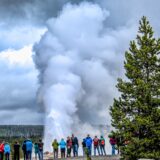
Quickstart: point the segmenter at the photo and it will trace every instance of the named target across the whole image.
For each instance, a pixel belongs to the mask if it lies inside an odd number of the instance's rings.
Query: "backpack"
[[[94,140],[94,146],[98,146],[99,142],[99,140],[100,139],[96,138]]]
[[[103,138],[101,141],[101,145],[105,145],[105,140]]]
[[[22,145],[22,150],[25,151],[26,151],[26,141],[24,141]]]

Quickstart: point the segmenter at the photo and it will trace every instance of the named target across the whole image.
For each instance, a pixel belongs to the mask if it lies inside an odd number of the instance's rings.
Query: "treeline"
[[[42,125],[0,125],[0,137],[5,137],[3,138],[8,137],[43,137],[44,130],[44,126]]]

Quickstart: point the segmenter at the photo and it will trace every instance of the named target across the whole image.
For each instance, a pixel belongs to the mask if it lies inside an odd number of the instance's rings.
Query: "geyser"
[[[117,75],[121,75],[122,55],[119,48],[125,48],[118,46],[118,41],[123,41],[126,37],[119,31],[121,34],[116,33],[116,31],[111,31],[105,27],[104,22],[109,15],[108,11],[104,10],[95,4],[85,2],[78,5],[67,4],[56,18],[49,19],[47,23],[47,31],[42,37],[39,43],[35,44],[34,49],[35,52],[34,61],[39,71],[39,76],[40,86],[38,92],[38,101],[44,106],[46,111],[45,132],[44,142],[46,150],[51,150],[51,143],[54,138],[65,138],[72,133],[87,135],[87,133],[100,134],[91,125],[110,124],[110,119],[108,109],[113,99],[117,93],[115,87]],[[117,34],[121,37],[118,38]]]

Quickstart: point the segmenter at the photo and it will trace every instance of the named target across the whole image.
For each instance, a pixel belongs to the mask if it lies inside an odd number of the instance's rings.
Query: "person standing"
[[[112,147],[112,155],[115,155],[115,149],[116,141],[115,136],[114,136],[110,138],[110,143]]]
[[[20,145],[17,140],[16,142],[15,140],[15,143],[13,147],[14,149],[14,160],[19,160],[20,158]]]
[[[26,142],[26,148],[27,156],[27,160],[31,160],[32,158],[32,149],[33,145],[31,140],[29,139],[27,139]]]
[[[94,150],[94,156],[96,156],[96,149],[98,151],[98,155],[100,155],[99,146],[99,140],[96,135],[94,139],[93,138]]]
[[[67,157],[71,157],[71,151],[72,145],[72,141],[70,137],[67,137]]]
[[[24,160],[27,160],[27,156],[26,145],[26,140],[24,140],[22,145],[23,155],[24,156]]]
[[[83,155],[84,156],[85,156],[86,148],[86,139],[84,138],[82,142]]]
[[[39,152],[38,151],[39,160],[43,160],[43,143],[41,139],[40,139],[38,144]]]
[[[101,136],[100,139],[99,143],[100,141],[100,145],[101,155],[106,155],[105,146],[105,140],[103,136]]]
[[[74,157],[78,157],[78,151],[79,145],[78,138],[73,135],[75,134],[72,134],[72,139],[71,137],[72,142],[73,154]]]
[[[88,134],[85,141],[86,143],[86,147],[88,151],[89,156],[93,155],[92,154],[92,139],[89,134]]]
[[[1,141],[0,146],[0,160],[3,160],[4,152],[4,143],[5,142]]]
[[[34,146],[35,158],[37,160],[38,155],[39,151],[38,143],[35,143]]]
[[[53,150],[54,159],[57,159],[58,157],[58,149],[59,143],[58,145],[57,139],[55,139],[52,144]]]
[[[61,158],[65,158],[66,144],[66,143],[63,138],[62,138],[59,144],[60,145],[61,153]]]
[[[4,146],[4,148],[5,160],[9,160],[10,158],[10,151],[11,151],[9,143],[6,142]]]

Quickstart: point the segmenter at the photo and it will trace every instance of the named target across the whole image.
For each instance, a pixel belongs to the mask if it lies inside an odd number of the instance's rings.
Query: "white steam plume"
[[[128,47],[128,40],[134,35],[135,27],[131,27],[129,26],[120,28],[117,30],[108,29],[104,24],[104,22],[109,15],[109,11],[103,10],[99,5],[84,2],[79,5],[67,4],[59,15],[58,17],[50,19],[47,23],[48,30],[41,39],[39,43],[34,46],[35,54],[34,60],[39,71],[40,87],[38,93],[38,99],[45,106],[46,112],[45,137],[45,146],[47,150],[50,150],[52,139],[57,138],[66,137],[72,133],[85,134],[92,132],[94,134],[98,134],[97,130],[93,131],[94,129],[93,124],[110,124],[110,119],[108,109],[111,104],[113,99],[117,94],[115,87],[117,77],[122,75],[123,57],[124,50]]]

